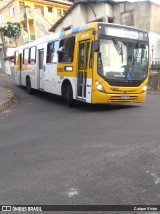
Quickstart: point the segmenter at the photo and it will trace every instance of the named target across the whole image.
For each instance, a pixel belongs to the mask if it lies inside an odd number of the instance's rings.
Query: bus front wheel
[[[74,106],[73,93],[72,86],[69,84],[67,87],[67,102],[69,107],[73,107]]]

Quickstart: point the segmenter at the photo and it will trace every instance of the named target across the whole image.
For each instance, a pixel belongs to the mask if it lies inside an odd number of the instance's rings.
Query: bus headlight
[[[104,88],[102,84],[97,81],[96,82],[96,86],[97,90],[103,93],[106,93]]]
[[[142,94],[144,91],[145,93],[147,89],[147,85],[143,87]]]

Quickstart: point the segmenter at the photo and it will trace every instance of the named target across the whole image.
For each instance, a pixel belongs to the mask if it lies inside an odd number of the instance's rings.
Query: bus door
[[[19,83],[21,86],[22,82],[22,54],[19,54],[19,73],[20,71],[19,76]]]
[[[91,42],[90,40],[86,40],[79,43],[79,52],[78,69],[78,76],[77,85],[78,99],[80,99],[85,100],[85,101],[90,103],[91,102],[92,90],[92,69],[89,68],[90,51],[91,47]]]
[[[39,49],[38,52],[39,59],[38,62],[39,60],[38,67],[39,65],[38,70],[38,88],[43,89],[43,83],[44,69],[44,49]]]
[[[22,54],[19,54],[18,51],[16,51],[15,56],[15,82],[21,85],[22,84],[21,79],[22,79],[21,75],[23,74],[21,74],[22,68]]]

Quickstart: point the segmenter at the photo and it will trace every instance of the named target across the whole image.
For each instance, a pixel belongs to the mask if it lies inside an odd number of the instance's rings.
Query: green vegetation
[[[20,23],[15,22],[15,23],[10,22],[6,22],[8,23],[4,25],[5,26],[0,27],[0,33],[4,34],[2,35],[9,38],[9,42],[10,44],[14,42],[15,42],[15,43],[17,47],[18,40],[20,36],[21,32],[21,28]]]

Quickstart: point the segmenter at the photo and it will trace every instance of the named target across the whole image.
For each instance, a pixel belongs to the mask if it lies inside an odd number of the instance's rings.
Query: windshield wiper
[[[135,52],[134,62],[137,61],[138,55],[139,57],[140,49],[140,44],[141,43],[137,42],[136,47],[136,54]]]
[[[116,39],[112,39],[114,45],[118,53],[118,54],[122,56],[122,64],[123,62],[123,48],[122,47]]]

